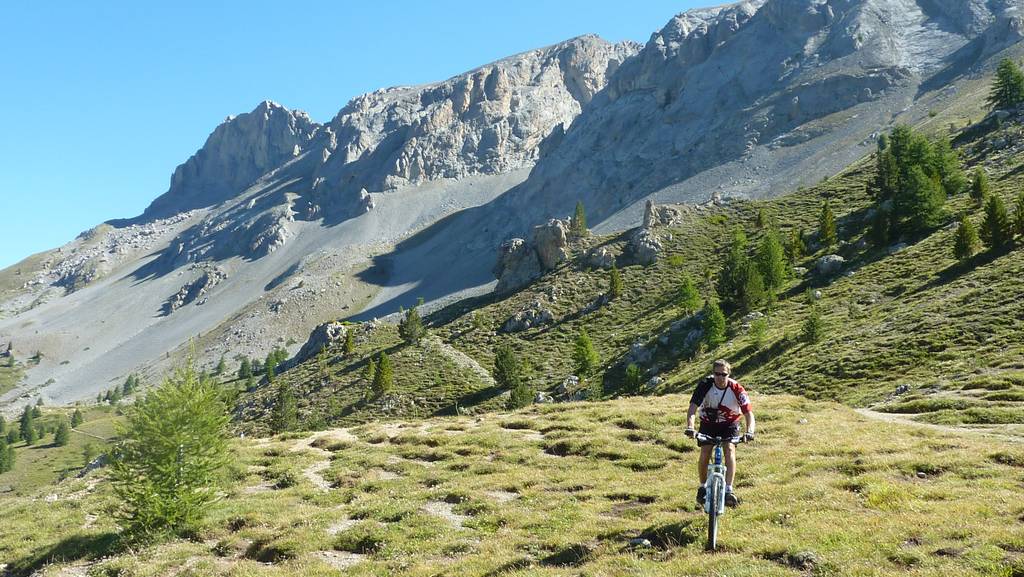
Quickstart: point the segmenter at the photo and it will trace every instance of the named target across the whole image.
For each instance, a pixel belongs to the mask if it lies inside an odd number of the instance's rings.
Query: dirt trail
[[[322,472],[330,467],[330,458],[333,454],[328,450],[313,446],[314,443],[322,439],[327,439],[346,442],[358,442],[358,438],[347,429],[333,429],[322,431],[296,441],[290,450],[294,452],[300,452],[304,451],[312,452],[325,458],[316,462],[305,468],[302,473],[307,480],[321,491],[329,491],[332,484],[323,477]]]
[[[1024,438],[1009,425],[1003,426],[996,425],[981,427],[974,427],[943,425],[919,422],[914,420],[912,414],[886,413],[863,408],[854,409],[859,414],[870,419],[897,424],[920,427],[953,434],[992,437],[1005,441],[1016,443],[1024,443]]]

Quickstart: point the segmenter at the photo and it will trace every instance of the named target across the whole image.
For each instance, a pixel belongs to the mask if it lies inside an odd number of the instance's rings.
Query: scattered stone
[[[615,261],[615,258],[611,251],[603,247],[597,247],[588,251],[586,258],[587,265],[596,269],[611,269]]]
[[[905,243],[899,243],[889,247],[887,252],[891,255],[896,254],[906,249],[908,245]]]
[[[540,300],[535,300],[528,304],[526,308],[517,312],[504,322],[498,332],[509,333],[513,333],[525,331],[529,329],[553,322],[554,318],[553,314],[551,310],[543,306]]]
[[[656,390],[658,386],[662,385],[663,379],[659,376],[653,376],[645,382],[645,386],[648,391],[652,391]]]
[[[553,403],[554,399],[548,394],[543,392],[536,392],[534,399],[534,404],[546,404]]]
[[[653,352],[646,348],[640,340],[638,340],[633,342],[627,355],[625,361],[626,364],[634,363],[638,365],[645,365],[649,363],[653,356]]]
[[[554,391],[558,395],[562,395],[566,394],[570,391],[575,390],[579,385],[579,377],[575,375],[569,375],[558,385]]]
[[[902,384],[897,386],[894,392],[894,395],[899,396],[905,394],[910,391],[910,386],[906,384]]]
[[[648,548],[652,547],[651,541],[645,538],[639,537],[631,539],[630,538],[629,545],[630,548]]]
[[[922,471],[918,471],[916,474],[917,478],[922,479],[926,479],[928,475],[924,472]]]
[[[795,276],[799,277],[802,277],[806,275],[808,271],[809,270],[803,267],[793,267],[793,271]]]

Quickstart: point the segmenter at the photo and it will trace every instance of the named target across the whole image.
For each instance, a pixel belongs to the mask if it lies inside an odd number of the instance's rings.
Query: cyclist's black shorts
[[[705,435],[715,437],[728,437],[730,438],[739,436],[739,422],[728,423],[724,422],[720,423],[709,423],[701,421],[698,432]]]

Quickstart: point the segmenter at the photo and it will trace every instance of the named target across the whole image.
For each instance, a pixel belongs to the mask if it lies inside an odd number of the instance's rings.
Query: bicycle
[[[726,484],[725,479],[726,467],[723,461],[723,444],[727,442],[735,445],[746,441],[746,436],[728,437],[715,437],[696,432],[694,437],[700,446],[714,444],[713,459],[709,462],[707,479],[704,485],[705,489],[704,510],[708,515],[708,535],[706,547],[706,551],[715,551],[717,544],[718,522],[719,517],[725,513],[725,492]]]

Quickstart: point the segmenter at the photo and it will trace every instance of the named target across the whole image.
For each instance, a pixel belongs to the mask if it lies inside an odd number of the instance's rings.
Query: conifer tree
[[[240,363],[237,375],[239,379],[249,379],[253,374],[251,362],[249,358],[243,357]]]
[[[787,257],[788,261],[791,266],[795,265],[797,261],[805,256],[806,252],[806,246],[804,240],[804,231],[799,229],[793,229],[790,234],[785,247]]]
[[[6,441],[8,445],[12,445],[20,440],[19,430],[12,426],[7,432]]]
[[[873,246],[880,248],[888,245],[890,241],[890,232],[892,227],[891,216],[890,212],[881,207],[877,207],[871,220],[868,232],[868,236]]]
[[[227,366],[226,361],[223,354],[220,358],[218,363],[215,368],[215,374],[219,376],[224,374],[227,370]]]
[[[1013,231],[1014,234],[1024,236],[1024,192],[1021,192],[1017,197],[1015,204]]]
[[[766,343],[768,326],[768,321],[767,317],[762,317],[752,321],[749,332],[755,350],[759,351],[763,349]]]
[[[522,380],[521,373],[521,368],[519,360],[511,346],[507,344],[501,344],[496,351],[493,377],[500,388],[511,390],[520,384]]]
[[[991,192],[988,177],[986,172],[983,168],[979,167],[974,170],[970,192],[970,197],[981,204]]]
[[[762,275],[756,263],[748,260],[745,265],[742,275],[742,286],[739,305],[742,312],[748,313],[765,304],[769,297]]]
[[[55,434],[54,443],[58,446],[65,446],[68,444],[70,437],[70,427],[66,420],[61,419]]]
[[[625,391],[632,394],[639,394],[641,391],[641,387],[642,373],[640,367],[634,363],[629,363],[625,369],[624,388]]]
[[[939,225],[944,215],[943,207],[946,200],[946,196],[936,179],[930,178],[921,168],[913,167],[908,174],[906,194],[904,205],[913,227],[919,230],[931,229]]]
[[[393,368],[389,357],[386,352],[381,352],[378,365],[373,383],[373,389],[376,395],[380,396],[388,394],[393,391]]]
[[[574,363],[577,376],[582,378],[589,376],[595,372],[600,364],[600,357],[593,344],[585,328],[581,328],[579,333],[575,341],[572,359]]]
[[[718,282],[717,292],[723,303],[732,308],[738,308],[744,305],[744,290],[747,283],[747,277],[752,268],[746,252],[747,238],[741,227],[734,229],[732,240]]]
[[[346,356],[353,354],[355,347],[355,341],[354,328],[350,326],[346,328],[346,332],[344,344],[344,352]]]
[[[423,325],[417,306],[413,306],[406,313],[404,317],[399,324],[399,336],[408,344],[418,344],[421,339],[425,336],[426,330]]]
[[[32,437],[34,442],[35,430],[35,425],[33,412],[30,406],[26,405],[21,415],[19,423],[19,432],[21,438],[27,441]]]
[[[726,320],[724,314],[716,301],[705,301],[704,311],[704,315],[702,323],[703,335],[703,341],[711,350],[726,341]]]
[[[377,364],[375,360],[371,357],[368,361],[365,367],[363,377],[368,383],[372,385],[375,381],[377,370]]]
[[[277,359],[276,355],[272,351],[268,356],[264,364],[265,371],[265,375],[268,383],[273,383],[276,375]]]
[[[805,342],[812,343],[818,343],[824,335],[825,325],[819,308],[817,304],[811,306],[810,312],[802,327],[802,337]]]
[[[838,241],[837,236],[836,220],[828,202],[823,202],[821,212],[819,219],[819,238],[821,246],[826,249],[835,245]]]
[[[1001,197],[993,194],[989,196],[985,206],[985,216],[981,228],[981,236],[989,250],[998,251],[1007,248],[1012,240],[1012,231],[1010,219],[1005,206]]]
[[[989,105],[996,109],[1006,109],[1013,108],[1024,102],[1024,72],[1008,57],[999,62],[988,100]]]
[[[571,231],[574,236],[579,237],[587,236],[588,231],[585,211],[582,201],[577,201],[571,224]]]
[[[84,419],[83,413],[79,409],[75,409],[71,417],[71,427],[73,428],[77,427],[83,423]]]
[[[98,456],[99,452],[95,444],[91,443],[85,445],[82,451],[83,459],[85,465],[88,465]]]
[[[968,182],[961,167],[960,157],[957,151],[952,148],[948,135],[940,134],[931,141],[931,150],[926,173],[938,179],[945,197],[959,194],[968,186]]]
[[[763,237],[758,249],[757,258],[758,266],[766,288],[772,295],[780,289],[788,276],[788,268],[786,263],[784,251],[777,232],[773,229],[768,231]]]
[[[762,229],[766,228],[769,224],[769,219],[764,208],[765,207],[760,207],[757,214],[756,221],[756,225],[758,229]]]
[[[4,440],[0,439],[0,473],[8,472],[11,468],[8,462],[9,453],[8,452],[8,446]]]
[[[700,307],[701,301],[700,296],[693,279],[689,273],[684,272],[679,292],[678,301],[680,307],[685,314],[692,314]]]
[[[201,378],[190,361],[165,382],[125,409],[126,422],[120,431],[121,440],[111,452],[110,477],[121,508],[117,513],[122,525],[134,534],[142,537],[167,532],[182,534],[194,529],[217,494],[220,472],[228,459],[227,433],[228,415],[217,386],[208,378]]]
[[[6,419],[1,414],[0,417],[0,436],[4,435],[6,433],[7,427]]]
[[[623,283],[620,272],[614,263],[613,263],[610,271],[609,286],[608,294],[610,299],[614,300],[621,296],[623,289]]]
[[[514,410],[530,405],[533,401],[534,396],[534,392],[530,386],[524,381],[520,381],[511,391],[508,404],[508,408]]]
[[[954,237],[954,255],[959,261],[964,262],[968,260],[977,252],[980,247],[980,240],[976,229],[966,214],[961,221]]]
[[[291,386],[285,378],[278,384],[277,396],[272,417],[273,427],[276,432],[281,432],[291,430],[296,426],[297,420],[297,402]]]

